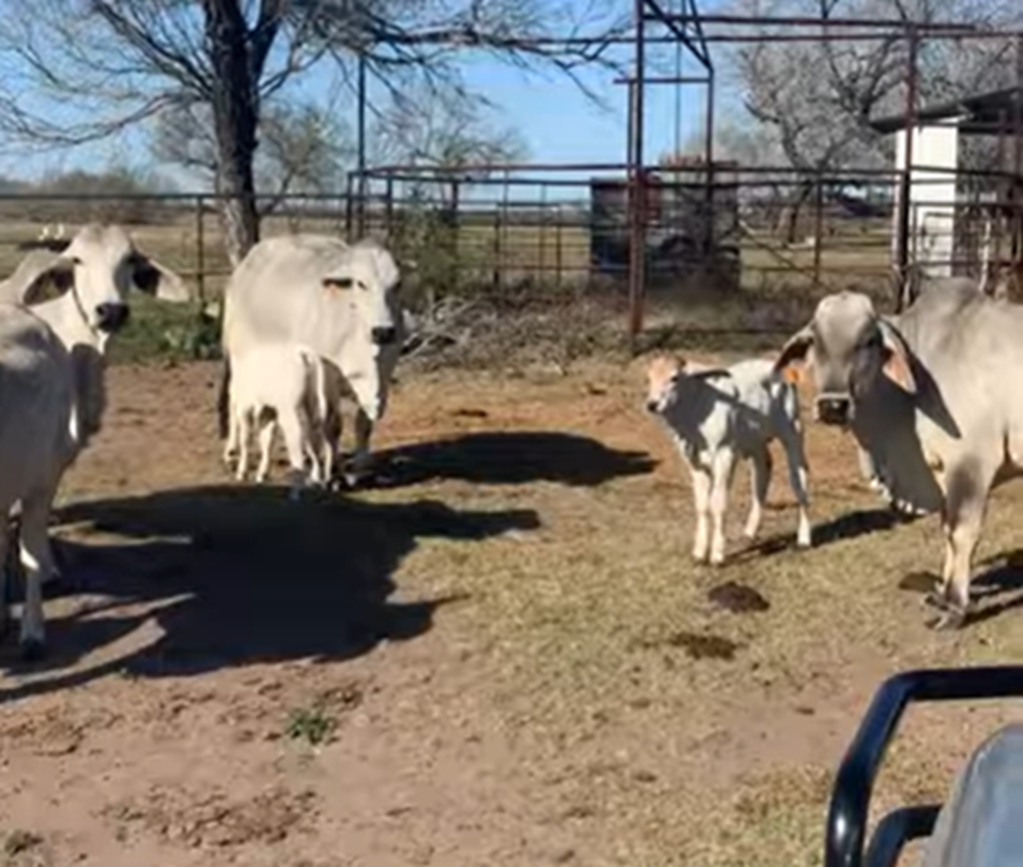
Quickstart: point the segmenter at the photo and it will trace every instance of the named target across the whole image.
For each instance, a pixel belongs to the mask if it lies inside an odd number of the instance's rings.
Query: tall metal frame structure
[[[681,0],[678,11],[666,10],[659,0],[634,0],[634,56],[632,76],[626,80],[630,92],[627,155],[629,190],[630,250],[628,275],[629,297],[629,334],[632,345],[643,327],[645,284],[646,194],[647,168],[644,151],[645,88],[646,84],[705,85],[706,135],[704,158],[707,168],[708,197],[713,193],[714,67],[708,46],[712,43],[803,42],[858,41],[901,38],[907,43],[905,129],[916,127],[918,95],[919,50],[922,39],[943,38],[995,39],[1022,38],[1019,33],[979,29],[975,25],[952,22],[917,22],[909,20],[701,14],[695,0]],[[907,136],[904,171],[896,173],[899,193],[895,245],[895,277],[899,287],[897,302],[901,308],[909,278],[911,208],[909,197],[913,164],[912,135]],[[702,65],[706,75],[698,77],[658,77],[646,75],[646,44],[677,41]],[[731,28],[784,27],[786,32],[706,33],[705,26]],[[1017,57],[1018,84],[1023,85],[1023,48]],[[1017,128],[1014,147],[1020,153],[1021,134]],[[649,33],[651,27],[658,27],[661,33]]]
[[[625,80],[628,86],[629,106],[627,159],[630,247],[628,271],[629,303],[629,336],[632,343],[642,330],[645,292],[647,186],[644,148],[645,88],[647,84],[670,84],[678,87],[693,84],[705,87],[705,131],[704,158],[707,174],[707,195],[711,196],[713,188],[713,160],[714,68],[705,36],[696,0],[680,0],[679,11],[667,11],[658,0],[635,0],[633,13],[635,33],[633,75]],[[705,74],[701,76],[664,76],[654,77],[646,75],[646,47],[650,35],[674,39],[702,66]],[[648,34],[648,27],[655,27],[663,31],[658,34]]]

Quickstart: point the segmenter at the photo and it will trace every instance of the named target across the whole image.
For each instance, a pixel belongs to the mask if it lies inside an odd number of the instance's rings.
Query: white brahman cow
[[[279,342],[302,345],[321,356],[340,372],[356,397],[355,450],[347,480],[352,485],[369,471],[369,442],[374,424],[384,416],[391,378],[406,336],[406,322],[398,302],[399,270],[390,252],[380,243],[367,238],[351,245],[338,238],[310,233],[268,238],[252,248],[236,269],[225,288],[223,338],[224,370],[218,407],[221,439],[228,436],[228,393],[234,356],[262,343]]]

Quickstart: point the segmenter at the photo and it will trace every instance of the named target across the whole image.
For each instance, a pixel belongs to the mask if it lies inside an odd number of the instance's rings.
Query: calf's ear
[[[813,335],[809,324],[788,339],[774,363],[774,371],[780,374],[787,382],[796,383],[800,380],[800,371],[799,366],[806,362],[807,356],[813,344]]]
[[[914,375],[911,368],[910,355],[908,348],[899,334],[889,323],[881,320],[879,324],[882,337],[884,360],[882,371],[886,376],[906,391],[910,393],[916,393],[917,389]]]

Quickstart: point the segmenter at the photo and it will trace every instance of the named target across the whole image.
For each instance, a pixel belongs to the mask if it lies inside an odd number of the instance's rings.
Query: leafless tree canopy
[[[873,117],[905,110],[908,40],[895,36],[867,41],[764,42],[730,48],[725,53],[733,83],[742,94],[744,107],[757,123],[770,155],[780,154],[790,167],[809,172],[819,169],[890,164],[892,143],[871,131],[867,122]],[[987,28],[1008,27],[1023,21],[1023,7],[1004,0],[732,0],[732,10],[744,14],[877,19],[922,23],[961,22]],[[918,104],[922,105],[1015,83],[1014,47],[1011,40],[974,40],[924,39],[919,52]]]
[[[31,3],[7,4],[0,46],[0,127],[10,139],[64,147],[113,135],[133,125],[161,118],[164,124],[201,110],[209,117],[218,190],[228,196],[223,211],[229,255],[236,262],[258,238],[255,157],[260,136],[270,142],[274,116],[267,107],[303,75],[330,62],[343,80],[349,79],[355,57],[364,57],[373,78],[399,94],[414,81],[460,87],[456,56],[466,49],[490,52],[524,67],[550,68],[573,77],[578,65],[600,59],[607,45],[603,38],[564,47],[531,44],[531,37],[571,34],[579,28],[608,34],[619,29],[610,0],[594,0],[583,16],[572,16],[570,5],[533,0],[390,0],[369,4],[356,0],[35,0]]]

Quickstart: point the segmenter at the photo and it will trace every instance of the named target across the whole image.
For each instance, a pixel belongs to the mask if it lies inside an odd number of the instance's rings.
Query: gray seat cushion
[[[1023,864],[1023,724],[1014,724],[1002,728],[979,746],[957,778],[950,797],[942,809],[921,861],[921,867],[1005,867]]]

